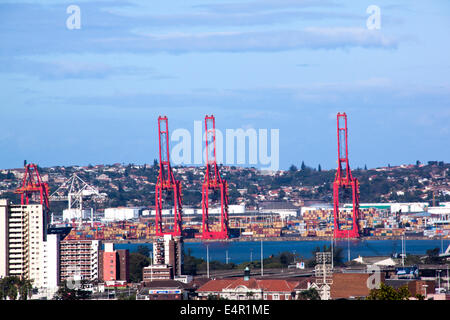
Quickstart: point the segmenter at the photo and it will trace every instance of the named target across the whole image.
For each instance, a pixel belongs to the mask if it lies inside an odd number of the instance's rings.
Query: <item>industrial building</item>
[[[141,210],[140,208],[132,207],[119,207],[115,208],[106,208],[104,211],[104,219],[102,219],[106,222],[111,221],[119,221],[137,219],[139,218],[139,214]]]
[[[63,212],[63,221],[68,222],[72,221],[73,220],[77,220],[91,219],[91,215],[92,213],[90,209],[89,209],[69,208],[71,209],[64,209]]]

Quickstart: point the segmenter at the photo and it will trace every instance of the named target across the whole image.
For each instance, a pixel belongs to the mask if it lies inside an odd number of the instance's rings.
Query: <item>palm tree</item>
[[[32,280],[24,279],[20,279],[18,285],[20,300],[27,300],[29,296],[31,299],[32,292],[32,288],[33,288],[32,284]]]
[[[3,300],[7,298],[11,300],[16,300],[19,295],[19,300],[27,300],[28,297],[31,297],[32,281],[27,279],[22,279],[16,276],[9,276],[0,280],[0,299]]]

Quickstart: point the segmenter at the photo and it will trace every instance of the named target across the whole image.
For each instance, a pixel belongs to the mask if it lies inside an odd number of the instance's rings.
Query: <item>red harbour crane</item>
[[[170,163],[169,152],[169,141],[168,118],[165,116],[159,116],[158,120],[159,142],[159,174],[155,188],[155,208],[156,212],[155,216],[156,234],[158,237],[166,234],[170,234],[174,236],[181,236],[182,230],[182,209],[181,186],[180,181],[175,180]],[[173,195],[173,226],[164,226],[162,216],[163,201],[163,191],[169,196],[171,192]]]
[[[228,214],[228,185],[226,180],[222,179],[216,160],[216,146],[215,123],[215,119],[213,115],[210,116],[206,115],[205,120],[206,146],[206,169],[205,178],[202,187],[202,239],[229,239]],[[209,210],[209,194],[211,190],[213,194],[216,191],[220,191],[220,225],[219,229],[212,230],[212,224],[210,223]]]
[[[38,203],[43,206],[44,220],[44,224],[47,225],[49,218],[50,211],[49,198],[49,188],[48,183],[43,182],[41,178],[36,164],[31,163],[29,164],[25,164],[25,171],[24,176],[22,182],[22,186],[16,189],[14,193],[21,195],[21,205],[27,205],[33,203]]]
[[[349,164],[348,151],[348,145],[347,140],[348,136],[347,123],[347,115],[344,113],[337,113],[337,131],[338,153],[338,167],[333,185],[334,225],[334,238],[358,238],[359,236],[358,222],[359,214],[359,183],[357,179],[352,177],[352,175]],[[339,196],[341,190],[347,192],[351,190],[352,200],[352,205],[351,219],[348,213],[341,212],[339,208]]]

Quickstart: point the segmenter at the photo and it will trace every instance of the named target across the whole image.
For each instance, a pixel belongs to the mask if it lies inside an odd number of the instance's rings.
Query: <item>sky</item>
[[[337,158],[336,113],[347,113],[350,166],[354,168],[407,164],[432,160],[450,161],[450,38],[450,2],[446,0],[415,1],[347,0],[214,0],[128,1],[0,0],[0,107],[1,113],[0,148],[0,168],[16,168],[22,166],[24,158],[41,166],[128,163],[151,163],[158,155],[157,119],[160,114],[168,116],[170,133],[179,128],[193,132],[194,121],[202,121],[207,114],[216,116],[216,129],[279,129],[279,169],[286,169],[292,164],[300,166],[302,160],[311,167],[335,168]],[[380,29],[368,29],[367,22],[371,14],[366,11],[371,4],[380,8]],[[69,28],[73,12],[66,9],[75,4],[80,10],[80,28]]]

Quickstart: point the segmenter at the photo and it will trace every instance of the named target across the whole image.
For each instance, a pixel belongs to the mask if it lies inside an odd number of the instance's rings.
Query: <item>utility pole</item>
[[[153,280],[153,250],[150,255],[151,261],[151,283]]]
[[[210,274],[209,271],[209,247],[207,244],[207,278],[209,279]]]
[[[348,260],[350,263],[350,249],[349,236],[349,232],[347,229],[347,237],[348,251]]]
[[[333,270],[334,264],[334,256],[333,241],[333,236],[331,236],[331,266]]]
[[[437,270],[438,276],[438,285],[439,293],[441,293],[440,277],[441,270]]]
[[[447,263],[447,291],[450,290],[449,279],[449,266]]]
[[[402,265],[404,268],[404,263],[405,251],[404,236],[402,236]]]
[[[263,276],[263,240],[261,240],[261,276]]]

